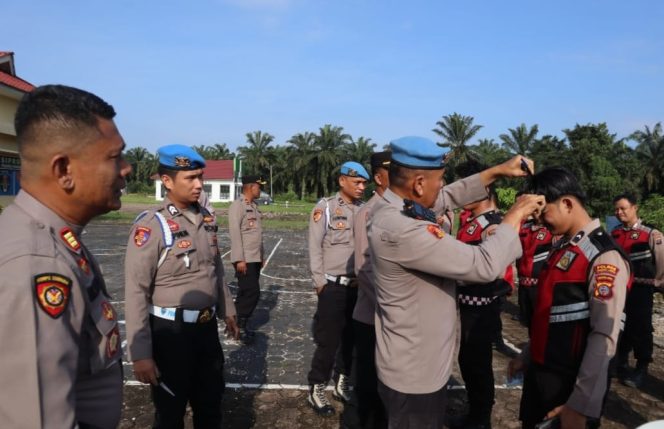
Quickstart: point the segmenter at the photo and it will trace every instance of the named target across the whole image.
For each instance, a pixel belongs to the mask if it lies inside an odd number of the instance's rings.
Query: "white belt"
[[[348,286],[355,279],[350,277],[342,276],[335,276],[327,274],[325,274],[325,276],[326,280],[340,284],[344,286]]]
[[[182,316],[183,322],[190,323],[197,323],[202,312],[208,311],[210,313],[207,320],[201,320],[201,322],[205,322],[209,320],[214,316],[215,312],[214,308],[210,309],[196,310],[182,310]],[[149,309],[150,314],[163,319],[174,321],[176,317],[177,308],[168,308],[152,305]]]

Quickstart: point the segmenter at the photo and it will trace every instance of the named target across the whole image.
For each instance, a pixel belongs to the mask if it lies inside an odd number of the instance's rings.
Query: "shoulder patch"
[[[148,242],[151,234],[151,229],[147,227],[139,226],[135,229],[134,238],[134,242],[137,247],[141,247]]]
[[[61,316],[68,306],[70,299],[72,281],[68,277],[55,273],[45,273],[34,276],[34,284],[37,301],[41,309],[51,317],[56,319]]]
[[[318,208],[316,208],[313,213],[312,217],[315,223],[319,222],[322,217],[323,211],[322,209]]]
[[[601,274],[612,276],[616,276],[619,270],[615,265],[609,264],[599,264],[593,267],[594,274],[596,275],[603,275]]]
[[[595,286],[593,296],[598,299],[602,300],[606,300],[610,299],[613,295],[612,289],[615,281],[615,277],[611,275],[595,275]]]
[[[214,217],[210,215],[207,215],[203,216],[203,222],[206,223],[210,223],[214,221]]]
[[[445,234],[441,228],[437,225],[428,225],[427,228],[428,232],[438,239],[442,239],[443,238]]]
[[[664,238],[661,232],[659,231],[654,231],[653,236],[655,240],[655,244],[657,245],[661,245],[664,240]]]

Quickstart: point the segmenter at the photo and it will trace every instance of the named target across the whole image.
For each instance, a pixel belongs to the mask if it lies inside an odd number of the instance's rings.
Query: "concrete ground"
[[[222,340],[226,359],[225,372],[227,388],[223,403],[224,428],[340,428],[339,416],[323,419],[314,414],[306,404],[305,384],[313,349],[311,325],[317,299],[310,289],[305,232],[288,232],[270,231],[265,234],[265,247],[269,260],[261,278],[262,291],[261,300],[251,323],[257,331],[256,342],[250,346],[242,346],[234,341]],[[613,382],[602,427],[613,428],[634,428],[645,422],[664,418],[664,332],[659,330],[657,340],[659,344],[655,349],[655,361],[646,384],[642,390],[631,389]],[[130,225],[105,223],[93,223],[86,228],[86,233],[82,238],[100,263],[121,319],[124,319],[123,260]],[[494,351],[494,371],[497,388],[493,419],[493,428],[520,428],[517,418],[521,392],[520,387],[506,387],[504,372],[509,356]],[[126,385],[122,428],[146,428],[151,426],[153,410],[148,389],[133,380],[131,364],[125,363]],[[516,311],[515,299],[510,299],[503,314],[504,338],[517,348],[522,345],[527,336],[525,329],[511,317]],[[464,413],[466,395],[456,366],[451,383],[449,414],[454,415]],[[228,231],[219,231],[219,242],[223,255],[230,251]],[[228,280],[234,293],[235,285],[232,268],[226,255],[224,262]],[[660,327],[664,324],[664,315],[660,304],[656,318]],[[188,417],[186,427],[192,427]]]

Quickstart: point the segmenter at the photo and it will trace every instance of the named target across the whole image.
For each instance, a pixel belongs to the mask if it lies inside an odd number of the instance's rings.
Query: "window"
[[[223,200],[229,200],[230,198],[230,186],[228,185],[220,185],[220,199]]]
[[[203,187],[204,192],[208,195],[208,198],[211,198],[212,190],[212,185],[210,184],[204,184]]]

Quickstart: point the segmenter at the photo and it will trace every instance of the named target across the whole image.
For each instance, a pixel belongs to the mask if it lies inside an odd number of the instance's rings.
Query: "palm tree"
[[[319,129],[319,133],[315,139],[315,147],[317,151],[315,160],[318,174],[319,184],[322,188],[322,195],[319,188],[319,196],[327,196],[333,182],[335,169],[339,168],[340,155],[346,145],[351,138],[350,135],[344,133],[343,128],[327,124]]]
[[[238,154],[242,157],[246,171],[258,174],[266,174],[271,162],[271,153],[269,145],[271,144],[275,137],[270,134],[258,130],[250,133],[246,133],[246,137],[248,145],[238,147]]]
[[[480,161],[487,166],[495,165],[503,162],[509,158],[509,153],[492,139],[488,138],[478,139],[478,145],[474,147],[474,151],[478,156]]]
[[[221,160],[230,160],[234,158],[235,154],[227,147],[226,143],[217,143],[212,146],[214,153],[214,159]]]
[[[360,163],[367,167],[370,163],[370,158],[377,144],[371,143],[371,138],[360,137],[356,140],[352,141],[348,144],[344,146],[344,154],[347,160],[352,160]]]
[[[502,134],[498,137],[502,140],[504,146],[510,153],[530,156],[533,144],[538,133],[538,125],[536,124],[529,128],[523,122],[515,129],[508,128],[509,134]]]
[[[134,180],[131,181],[147,183],[152,172],[152,164],[154,164],[154,156],[146,149],[142,147],[135,147],[126,151],[124,156],[126,160],[132,167]]]
[[[307,183],[310,179],[310,175],[313,170],[310,163],[315,159],[316,155],[314,151],[314,145],[316,138],[315,134],[308,132],[303,133],[299,133],[291,137],[287,142],[289,145],[288,158],[296,176],[300,178],[300,198],[305,199],[307,192]]]
[[[444,139],[437,145],[451,149],[447,159],[451,161],[455,164],[463,162],[470,158],[476,159],[477,156],[474,152],[467,144],[477,133],[482,127],[482,125],[473,125],[474,118],[470,116],[464,116],[455,112],[451,115],[443,116],[441,120],[436,123],[437,127],[431,130]]]
[[[647,125],[644,131],[638,130],[628,137],[638,142],[636,149],[636,157],[641,163],[644,175],[643,181],[645,189],[647,193],[659,191],[660,192],[664,190],[664,181],[662,178],[662,171],[664,168],[664,137],[662,134],[662,128],[661,123],[657,123],[651,130]]]

